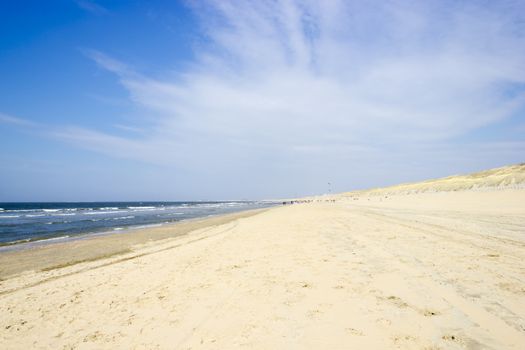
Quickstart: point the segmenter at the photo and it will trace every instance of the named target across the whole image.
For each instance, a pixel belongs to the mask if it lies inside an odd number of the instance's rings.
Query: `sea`
[[[217,201],[215,202],[81,202],[17,203],[0,203],[0,251],[24,245],[43,244],[86,237],[90,235],[112,233],[125,233],[135,229],[154,227],[189,219],[200,218],[241,211],[269,207],[278,203],[270,201]]]

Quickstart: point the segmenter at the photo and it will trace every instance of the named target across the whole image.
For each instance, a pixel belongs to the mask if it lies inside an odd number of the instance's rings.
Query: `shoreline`
[[[239,218],[248,217],[271,208],[251,209],[231,213],[214,215],[187,219],[175,222],[161,224],[154,224],[150,227],[145,228],[140,226],[127,228],[123,230],[89,233],[70,236],[63,240],[55,239],[39,240],[31,242],[27,242],[0,247],[0,281],[27,271],[35,271],[48,270],[55,266],[71,265],[82,262],[91,261],[125,253],[131,252],[133,247],[150,242],[177,237],[198,229],[222,224]]]
[[[245,209],[228,213],[222,213],[190,218],[167,222],[164,221],[156,223],[131,225],[123,227],[115,227],[110,230],[91,231],[76,233],[63,232],[59,234],[50,236],[40,236],[33,238],[22,239],[10,242],[4,242],[0,243],[0,255],[6,252],[30,249],[51,244],[70,242],[80,240],[115,234],[127,234],[139,230],[173,225],[194,220],[202,220],[208,218],[244,212],[247,211],[271,208],[271,206],[266,208],[250,209]]]
[[[0,252],[22,249],[36,245],[52,243],[56,241],[66,241],[78,239],[91,235],[103,235],[175,223],[185,220],[202,218],[254,209],[270,207],[276,205],[276,201],[243,201],[215,202],[208,202],[61,202],[24,202],[18,203],[0,202],[0,206],[8,208],[0,210]]]

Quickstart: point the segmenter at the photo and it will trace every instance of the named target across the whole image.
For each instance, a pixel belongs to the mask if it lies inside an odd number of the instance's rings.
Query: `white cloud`
[[[210,0],[191,3],[202,24],[204,39],[197,47],[196,62],[173,75],[160,78],[141,74],[128,65],[97,51],[89,51],[88,55],[102,67],[116,74],[134,102],[149,111],[142,121],[150,126],[140,139],[120,137],[80,128],[68,130],[66,138],[84,147],[116,156],[185,167],[196,172],[220,168],[225,165],[261,172],[265,169],[283,171],[291,163],[295,176],[315,166],[340,166],[342,171],[352,171],[345,161],[382,162],[393,156],[393,148],[406,150],[423,145],[425,149],[441,149],[449,140],[460,139],[471,131],[506,120],[525,104],[525,7],[519,2],[502,2],[476,5],[442,1],[421,3],[406,1],[245,1]],[[426,155],[417,152],[422,162]]]

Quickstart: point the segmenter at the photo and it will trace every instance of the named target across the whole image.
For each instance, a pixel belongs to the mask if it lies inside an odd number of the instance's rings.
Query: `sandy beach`
[[[192,0],[104,1],[100,0],[30,1],[0,0],[0,319],[0,350],[228,350],[232,349],[261,350],[525,350],[525,0],[420,1],[298,0]]]
[[[349,193],[331,197],[335,202],[316,201],[309,203],[282,206],[245,215],[234,215],[189,229],[178,235],[133,243],[117,254],[64,265],[38,264],[5,272],[0,285],[0,343],[3,349],[47,348],[52,349],[292,349],[523,349],[525,342],[525,190],[519,186],[433,192],[375,191]],[[2,258],[2,268],[20,263],[29,253],[19,252]],[[64,245],[47,246],[46,256],[58,255],[70,248]],[[130,234],[149,235],[148,230]]]

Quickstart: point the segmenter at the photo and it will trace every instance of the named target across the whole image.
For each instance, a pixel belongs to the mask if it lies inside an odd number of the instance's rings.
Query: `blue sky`
[[[0,201],[165,200],[271,198],[325,193],[329,181],[333,191],[345,191],[473,171],[525,161],[525,6],[523,1],[425,1],[241,1],[72,1],[2,1],[0,7]]]

